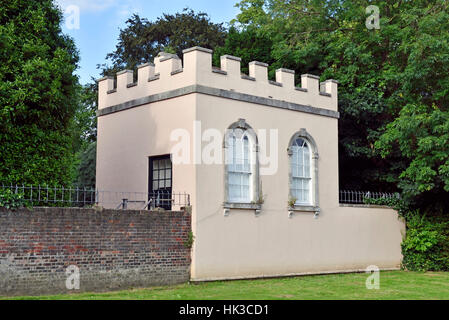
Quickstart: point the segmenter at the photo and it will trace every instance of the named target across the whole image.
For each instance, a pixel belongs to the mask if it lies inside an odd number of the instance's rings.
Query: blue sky
[[[153,20],[165,13],[174,13],[182,11],[182,9],[188,7],[198,12],[200,11],[208,13],[213,22],[224,22],[226,23],[235,18],[239,11],[235,6],[238,0],[56,0],[56,2],[63,10],[71,6],[77,6],[80,12],[79,29],[70,27],[70,24],[63,23],[63,32],[73,37],[81,56],[80,67],[77,72],[80,78],[80,82],[84,84],[91,81],[91,77],[98,78],[99,73],[95,65],[105,63],[106,54],[113,51],[117,43],[120,28],[125,27],[125,22],[133,13],[137,13],[142,17]],[[74,20],[67,19],[68,23]],[[71,12],[67,12],[68,18]]]

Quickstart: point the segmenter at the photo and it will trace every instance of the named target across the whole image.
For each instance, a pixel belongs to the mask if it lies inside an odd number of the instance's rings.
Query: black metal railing
[[[345,204],[365,204],[370,202],[370,200],[389,199],[399,199],[400,197],[399,193],[387,193],[381,192],[359,191],[352,191],[344,190],[340,192],[339,199],[340,203]]]
[[[169,191],[163,190],[158,190],[160,191],[152,192],[147,194],[148,198],[147,201],[139,200],[133,200],[128,197],[123,199],[117,209],[126,209],[130,208],[130,205],[134,205],[145,204],[143,208],[144,210],[149,209],[151,210],[156,209],[172,210],[174,206],[181,207],[190,206],[190,195],[186,193],[173,193]],[[142,194],[143,197],[146,194]]]
[[[5,191],[9,190],[12,194],[20,195],[23,202],[30,207],[46,207],[50,206],[57,207],[77,207],[81,208],[90,207],[97,205],[108,208],[141,210],[152,209],[161,209],[170,210],[176,207],[180,208],[190,206],[190,195],[186,193],[176,193],[164,191],[158,191],[150,193],[139,192],[104,191],[89,187],[81,187],[77,186],[71,187],[39,185],[10,185],[0,184],[0,191]]]
[[[2,184],[0,188],[3,191],[9,190],[12,194],[19,194],[22,196],[22,200],[29,206],[36,207],[49,206],[47,205],[66,207],[84,207],[91,206],[96,204],[96,192],[95,188],[89,187],[80,187],[76,186],[70,187],[57,186],[39,185],[8,185]]]

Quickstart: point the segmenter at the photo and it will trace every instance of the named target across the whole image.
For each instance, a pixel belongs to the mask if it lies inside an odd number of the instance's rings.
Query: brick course
[[[190,266],[190,249],[185,246],[191,227],[191,217],[188,211],[174,212],[126,211],[62,208],[37,208],[32,210],[24,209],[16,211],[0,210],[0,295],[36,295],[68,292],[65,283],[67,278],[66,268],[72,264],[80,268],[80,291],[103,291],[181,283],[189,280]]]

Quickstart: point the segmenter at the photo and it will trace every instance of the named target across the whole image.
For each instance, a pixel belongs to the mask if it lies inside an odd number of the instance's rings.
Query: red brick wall
[[[8,295],[25,294],[30,295],[66,292],[66,267],[73,265],[78,266],[80,273],[80,291],[100,291],[171,284],[189,281],[190,257],[190,249],[185,246],[191,227],[191,217],[189,212],[165,212],[127,211],[61,208],[39,208],[41,209],[9,211],[0,208],[0,295]]]

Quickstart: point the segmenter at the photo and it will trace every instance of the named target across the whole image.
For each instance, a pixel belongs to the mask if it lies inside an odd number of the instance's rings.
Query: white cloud
[[[127,18],[131,16],[134,13],[141,13],[142,11],[142,7],[139,1],[122,1],[119,6],[118,9],[117,14],[119,19]]]
[[[118,7],[122,1],[116,0],[56,0],[56,2],[63,10],[69,6],[74,5],[79,7],[81,12],[100,12],[113,7]]]
[[[110,16],[109,23],[115,26],[122,23],[134,13],[142,13],[142,4],[140,0],[56,0],[57,5],[64,11],[70,6],[77,6],[81,14],[86,13],[98,13],[102,12],[106,10],[113,10],[114,14]]]

